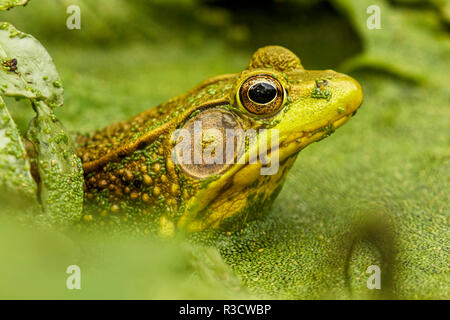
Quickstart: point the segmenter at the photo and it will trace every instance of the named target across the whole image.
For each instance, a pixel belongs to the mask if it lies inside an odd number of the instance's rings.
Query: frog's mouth
[[[283,142],[280,143],[278,147],[279,155],[279,160],[282,161],[296,154],[304,148],[313,142],[317,142],[331,135],[337,129],[346,123],[356,112],[352,112],[351,114],[347,114],[330,123],[315,130],[311,131],[302,132],[294,137],[290,137]],[[270,153],[276,150],[275,149],[271,149]]]
[[[353,113],[343,115],[337,119],[333,121],[328,124],[311,131],[300,131],[300,132],[290,136],[286,139],[278,144],[273,145],[272,147],[268,149],[267,153],[268,159],[273,158],[272,155],[273,153],[278,152],[278,157],[275,157],[280,163],[293,156],[297,155],[297,153],[313,142],[317,142],[331,135],[337,129],[346,123],[352,116],[356,114],[356,111],[351,112]],[[251,159],[254,161],[249,161],[249,163],[254,163],[257,161],[255,159]],[[248,164],[243,167],[250,166]]]

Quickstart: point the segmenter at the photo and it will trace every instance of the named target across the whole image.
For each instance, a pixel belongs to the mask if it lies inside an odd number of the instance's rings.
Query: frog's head
[[[296,158],[298,152],[313,142],[320,140],[328,136],[347,121],[355,112],[362,102],[362,91],[359,83],[349,76],[331,70],[317,71],[305,70],[297,56],[287,49],[277,46],[269,46],[257,50],[251,59],[249,66],[239,74],[220,77],[202,86],[200,91],[205,95],[215,86],[219,86],[224,93],[222,98],[212,100],[195,110],[192,116],[179,127],[188,131],[192,135],[195,146],[195,124],[202,123],[203,137],[198,140],[198,145],[216,145],[208,148],[210,159],[217,155],[217,150],[223,150],[221,158],[224,162],[211,164],[203,162],[196,164],[184,164],[180,159],[182,154],[186,154],[186,148],[174,148],[173,157],[178,164],[182,175],[189,177],[190,181],[200,180],[200,186],[195,194],[188,201],[178,225],[194,231],[223,226],[237,226],[241,222],[262,215],[270,205],[278,193],[286,175]],[[233,130],[234,136],[230,141],[226,135],[226,130]],[[226,157],[228,150],[235,150],[232,157]]]

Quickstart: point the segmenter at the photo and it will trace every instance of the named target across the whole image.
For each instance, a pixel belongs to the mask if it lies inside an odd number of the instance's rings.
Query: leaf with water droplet
[[[0,190],[9,194],[15,194],[20,195],[22,199],[26,198],[31,200],[35,200],[37,190],[36,185],[30,173],[30,164],[26,154],[25,148],[18,129],[14,121],[11,117],[4,103],[0,96]]]
[[[35,118],[31,121],[27,134],[28,139],[34,144],[37,152],[37,164],[40,177],[40,199],[46,213],[46,216],[50,218],[51,222],[60,225],[67,225],[79,220],[82,212],[83,194],[83,185],[84,181],[83,176],[82,164],[75,151],[75,145],[72,139],[67,135],[66,131],[60,121],[55,118],[52,109],[42,101],[33,101],[33,106],[37,114]]]
[[[0,94],[2,95],[41,100],[45,101],[48,106],[55,107],[62,106],[63,102],[63,90],[60,78],[52,59],[44,47],[33,37],[18,30],[9,23],[4,22],[0,24]]]

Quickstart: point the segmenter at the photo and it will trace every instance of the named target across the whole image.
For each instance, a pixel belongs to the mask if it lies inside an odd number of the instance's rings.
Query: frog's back
[[[77,152],[82,161],[85,172],[89,172],[97,170],[107,163],[117,161],[136,150],[144,148],[155,140],[162,134],[169,132],[172,128],[180,123],[190,114],[191,110],[206,102],[218,101],[227,99],[228,93],[233,83],[232,79],[237,76],[234,74],[228,74],[208,79],[189,91],[168,101],[148,110],[142,112],[128,120],[116,123],[96,131],[90,135],[79,135],[76,140],[78,147]]]

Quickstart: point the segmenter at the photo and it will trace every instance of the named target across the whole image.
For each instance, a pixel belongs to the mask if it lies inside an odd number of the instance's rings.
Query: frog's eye
[[[259,115],[270,115],[279,111],[283,103],[285,94],[284,88],[278,80],[269,75],[256,75],[250,77],[243,82],[239,90],[239,100],[243,107],[251,113]]]

